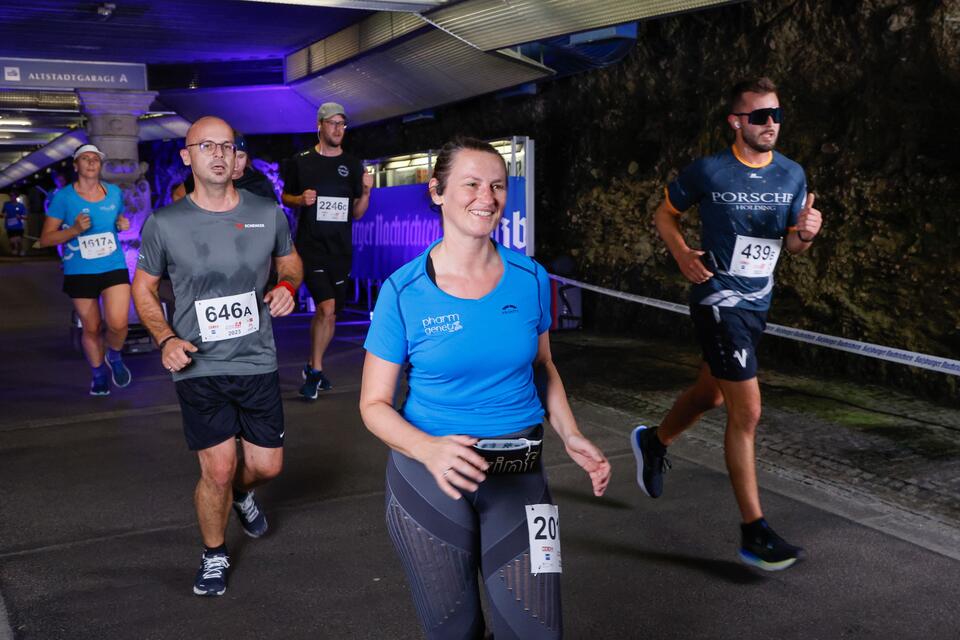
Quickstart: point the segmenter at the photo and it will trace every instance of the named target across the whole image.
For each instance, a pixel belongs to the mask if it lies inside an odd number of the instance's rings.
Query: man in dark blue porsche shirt
[[[774,282],[773,273],[782,249],[796,255],[808,249],[821,227],[821,213],[813,208],[814,194],[808,194],[804,172],[798,164],[774,151],[783,116],[774,84],[765,77],[738,83],[732,90],[727,122],[735,136],[733,147],[690,164],[666,189],[666,197],[654,215],[657,228],[684,276],[692,282],[690,309],[704,358],[696,383],[681,394],[658,428],[637,427],[630,438],[638,464],[638,484],[651,498],[661,495],[663,470],[667,466],[666,449],[681,433],[695,424],[704,412],[725,403],[728,416],[725,435],[725,460],[742,517],[740,558],[746,563],[767,570],[786,569],[799,559],[801,548],[787,543],[766,523],[760,504],[755,465],[755,434],[761,411],[761,397],[757,377],[756,348],[765,327]],[[687,246],[680,229],[679,216],[693,205],[699,205],[701,224],[701,250]]]

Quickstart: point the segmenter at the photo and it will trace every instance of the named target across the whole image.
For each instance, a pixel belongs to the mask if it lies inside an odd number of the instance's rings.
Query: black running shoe
[[[225,593],[227,576],[229,568],[229,557],[224,553],[205,553],[202,557],[202,563],[195,580],[193,590],[196,595],[203,596],[220,596]]]
[[[741,560],[747,564],[766,571],[777,571],[787,569],[802,557],[803,549],[788,543],[782,538],[765,522],[762,518],[758,523],[741,524],[742,544],[739,554]]]
[[[308,363],[304,368],[302,375],[304,382],[299,393],[307,400],[313,400],[317,399],[319,391],[323,391],[331,389],[332,385],[329,379],[320,371],[313,370]]]
[[[637,481],[639,486],[645,494],[653,498],[657,498],[663,493],[663,473],[672,466],[666,455],[666,447],[656,439],[656,428],[649,428],[643,425],[638,425],[631,434],[631,443],[637,464]]]

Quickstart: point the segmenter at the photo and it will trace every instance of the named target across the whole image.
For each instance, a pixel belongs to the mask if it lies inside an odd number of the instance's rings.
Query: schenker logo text
[[[443,314],[436,316],[429,316],[421,320],[426,335],[430,336],[445,333],[453,333],[462,330],[463,328],[459,314]]]

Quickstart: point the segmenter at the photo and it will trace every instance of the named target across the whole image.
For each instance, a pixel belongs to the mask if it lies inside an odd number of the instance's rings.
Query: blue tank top
[[[116,185],[101,182],[106,191],[105,198],[97,202],[90,202],[80,197],[76,192],[72,184],[57,191],[51,201],[47,216],[63,220],[61,228],[68,228],[73,225],[78,215],[85,213],[91,217],[91,227],[78,237],[62,245],[62,256],[65,275],[97,274],[120,269],[128,269],[116,230],[116,219],[124,210],[122,192]],[[106,256],[90,259],[84,258],[81,252],[80,238],[104,233],[111,233],[116,250]]]
[[[492,437],[508,434],[541,422],[545,414],[534,385],[532,364],[538,352],[538,338],[551,324],[549,278],[544,268],[532,259],[495,244],[504,266],[504,274],[495,289],[479,300],[459,299],[440,290],[427,274],[426,260],[437,239],[425,252],[393,273],[381,289],[364,347],[371,353],[392,363],[407,364],[408,394],[401,412],[405,419],[431,435],[461,434],[479,437]]]
[[[774,281],[772,270],[779,258],[783,237],[795,227],[807,193],[806,178],[799,164],[774,151],[765,165],[750,165],[737,156],[734,147],[699,160],[683,170],[666,188],[668,204],[677,215],[698,203],[701,222],[701,250],[713,252],[720,270],[704,284],[692,285],[691,302],[695,304],[762,310],[769,309]],[[768,271],[770,275],[756,275]]]

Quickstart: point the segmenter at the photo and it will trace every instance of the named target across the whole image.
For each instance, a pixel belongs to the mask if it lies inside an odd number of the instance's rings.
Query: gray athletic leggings
[[[386,469],[386,521],[389,532],[406,572],[419,618],[429,640],[479,639],[484,637],[485,626],[482,614],[477,576],[480,570],[491,613],[490,627],[495,640],[521,639],[526,640],[556,639],[562,636],[560,575],[556,573],[531,574],[527,523],[525,505],[552,503],[542,467],[528,473],[489,475],[476,492],[464,494],[460,501],[443,494],[425,465],[392,451]]]

